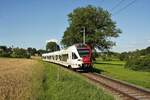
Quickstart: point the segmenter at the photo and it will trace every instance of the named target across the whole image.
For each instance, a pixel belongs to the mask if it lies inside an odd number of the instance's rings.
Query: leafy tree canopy
[[[92,48],[96,47],[102,50],[111,48],[111,47],[116,44],[112,41],[111,42],[111,37],[118,37],[121,32],[116,26],[116,24],[111,18],[111,14],[107,11],[99,7],[95,7],[90,5],[85,7],[80,7],[73,10],[68,16],[69,26],[64,33],[61,43],[66,47],[72,45],[76,43],[80,43],[83,42],[83,28],[85,29],[86,37],[86,43],[90,45]]]
[[[13,53],[12,51],[11,57],[16,58],[30,58],[30,56],[25,49],[21,48],[13,48]]]
[[[55,42],[48,42],[46,46],[46,50],[50,52],[56,51],[60,50],[60,49],[59,45]]]
[[[28,47],[27,50],[30,55],[36,55],[34,54],[38,52],[37,51],[36,48]]]

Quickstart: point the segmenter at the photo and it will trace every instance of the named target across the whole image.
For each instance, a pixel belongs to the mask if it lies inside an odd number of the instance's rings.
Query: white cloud
[[[147,40],[150,44],[150,39],[148,40]]]
[[[60,42],[56,39],[50,39],[45,41],[47,42],[45,43],[50,42],[54,42],[58,43]]]

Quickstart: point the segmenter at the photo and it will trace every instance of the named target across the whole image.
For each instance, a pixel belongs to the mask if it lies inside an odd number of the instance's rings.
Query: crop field
[[[57,65],[41,61],[40,60],[30,59],[0,58],[0,100],[114,100],[114,97],[109,94],[98,87],[89,83],[85,78],[81,76],[61,68]]]
[[[34,92],[37,87],[37,89],[39,88],[38,86],[33,84],[33,81],[37,83],[40,83],[35,81],[38,77],[39,79],[41,78],[37,76],[39,75],[36,73],[42,71],[40,70],[40,66],[37,67],[39,69],[36,69],[35,68],[38,62],[34,60],[24,59],[18,59],[4,58],[0,58],[0,100],[25,100],[30,99],[34,100],[36,97],[34,93],[36,92]],[[33,73],[34,68],[35,69],[37,71]],[[32,77],[35,76],[36,74],[36,77]]]
[[[150,90],[150,72],[145,72],[135,71],[127,69],[124,68],[124,66],[125,62],[121,61],[101,61],[97,60],[94,65],[94,67],[100,71],[100,73],[107,75],[114,78],[129,82],[130,83],[141,86],[145,88],[149,88]]]

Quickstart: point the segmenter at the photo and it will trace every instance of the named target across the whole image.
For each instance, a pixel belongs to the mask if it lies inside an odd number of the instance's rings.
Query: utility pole
[[[85,44],[85,27],[83,27],[83,44]]]

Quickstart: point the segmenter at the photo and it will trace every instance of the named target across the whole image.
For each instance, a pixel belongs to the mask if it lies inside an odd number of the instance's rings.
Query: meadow
[[[99,70],[100,73],[110,76],[110,77],[125,81],[139,86],[150,89],[150,72],[135,71],[127,69],[128,68],[124,68],[124,66],[125,62],[123,61],[100,61],[98,58],[96,62],[95,61],[94,67],[98,70]]]
[[[114,100],[114,97],[109,94],[98,87],[94,85],[91,84],[88,80],[81,76],[71,72],[63,69],[58,65],[53,64],[41,61],[42,60],[32,59],[28,59],[4,58],[0,58],[0,100]]]

